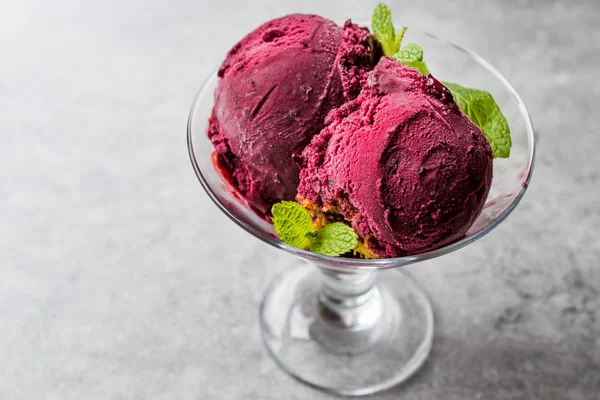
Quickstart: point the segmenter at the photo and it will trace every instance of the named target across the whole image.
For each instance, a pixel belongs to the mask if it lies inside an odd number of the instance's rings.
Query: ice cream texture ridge
[[[208,125],[208,136],[214,144],[214,165],[258,215],[273,222],[280,237],[293,237],[278,231],[279,226],[290,227],[292,223],[277,224],[288,215],[276,215],[274,204],[296,201],[313,221],[312,232],[301,233],[310,239],[328,225],[344,223],[356,233],[355,247],[351,252],[344,246],[324,246],[340,250],[340,255],[365,258],[398,257],[430,251],[462,239],[481,212],[491,187],[494,155],[489,137],[457,104],[450,90],[427,71],[421,55],[404,63],[401,58],[384,54],[376,35],[349,21],[342,26],[316,15],[293,14],[267,22],[250,33],[230,50],[218,71],[219,80]]]

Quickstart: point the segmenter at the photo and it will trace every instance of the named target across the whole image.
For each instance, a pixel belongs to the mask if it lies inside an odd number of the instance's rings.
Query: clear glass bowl
[[[246,231],[266,243],[297,256],[301,267],[286,270],[270,284],[263,298],[260,313],[262,334],[266,346],[279,365],[294,377],[316,388],[343,395],[365,395],[389,388],[406,380],[426,361],[432,345],[434,321],[432,307],[426,295],[405,271],[389,270],[444,255],[472,243],[494,229],[514,210],[526,191],[531,178],[535,151],[533,127],[527,111],[518,94],[505,78],[487,62],[475,53],[451,42],[411,29],[409,39],[422,45],[430,72],[441,81],[457,82],[464,86],[487,90],[493,95],[509,123],[513,143],[510,159],[494,159],[492,186],[483,211],[464,238],[446,246],[426,253],[397,258],[375,259],[358,259],[323,256],[286,245],[278,239],[271,224],[256,215],[217,172],[212,161],[213,146],[207,136],[207,123],[213,104],[213,96],[218,80],[215,74],[210,76],[195,98],[189,116],[187,135],[189,153],[193,167],[204,189],[220,210]],[[300,260],[307,261],[318,268],[311,268]]]

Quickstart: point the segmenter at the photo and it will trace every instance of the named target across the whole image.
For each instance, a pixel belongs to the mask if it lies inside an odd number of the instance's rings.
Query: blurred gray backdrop
[[[185,145],[186,118],[192,100],[203,79],[220,63],[230,46],[263,21],[292,12],[311,12],[335,19],[368,19],[376,1],[160,1],[0,0],[0,399],[331,399],[296,382],[279,370],[263,349],[257,324],[258,302],[269,278],[293,264],[293,259],[248,236],[217,211],[199,185],[190,166]],[[390,1],[398,22],[447,37],[479,52],[511,80],[530,110],[538,136],[538,160],[532,184],[521,205],[503,225],[476,244],[446,257],[409,268],[433,298],[437,321],[434,351],[424,369],[404,386],[372,397],[379,399],[462,399],[600,400],[600,136],[598,128],[600,101],[600,3],[596,1]]]

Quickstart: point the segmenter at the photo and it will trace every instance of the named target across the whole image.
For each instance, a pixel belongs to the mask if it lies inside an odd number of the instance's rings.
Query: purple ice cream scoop
[[[319,211],[328,218],[347,220],[363,240],[371,256],[394,257],[423,252],[446,245],[463,237],[482,210],[491,185],[493,157],[490,145],[483,133],[457,106],[448,90],[430,75],[424,75],[389,58],[382,58],[370,75],[367,83],[358,98],[331,112],[327,118],[325,128],[312,141],[302,154],[304,164],[301,172],[298,199],[302,204]]]
[[[218,72],[220,79],[215,94],[215,102],[209,124],[208,135],[215,147],[215,162],[229,181],[260,215],[268,215],[273,204],[282,200],[294,200],[299,180],[299,168],[292,155],[300,155],[310,141],[324,126],[324,120],[329,111],[356,97],[365,83],[367,74],[377,61],[371,36],[367,30],[348,22],[342,27],[327,19],[314,15],[294,14],[267,22],[249,34],[231,49]]]

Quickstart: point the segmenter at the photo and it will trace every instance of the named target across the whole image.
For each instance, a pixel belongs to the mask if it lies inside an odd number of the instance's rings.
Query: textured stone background
[[[261,346],[257,321],[257,304],[269,278],[293,264],[292,259],[246,235],[216,209],[203,192],[188,162],[184,136],[188,109],[200,83],[237,39],[264,20],[294,11],[319,13],[334,19],[368,18],[375,1],[272,1],[250,6],[246,2],[131,0],[82,1],[0,0],[0,379],[0,399],[326,399],[331,397],[300,385],[279,370]],[[447,36],[478,51],[511,80],[530,109],[538,134],[539,158],[530,190],[516,212],[493,233],[465,250],[410,268],[432,297],[438,320],[433,355],[423,370],[406,385],[373,397],[380,399],[525,399],[529,400],[600,399],[600,136],[598,129],[600,46],[600,3],[596,1],[434,1],[392,2],[397,15],[406,24]]]

